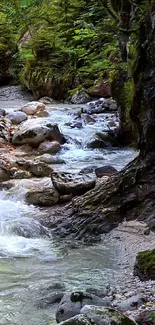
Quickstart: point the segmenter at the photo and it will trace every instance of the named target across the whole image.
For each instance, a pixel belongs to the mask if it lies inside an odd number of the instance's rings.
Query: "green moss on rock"
[[[145,251],[138,253],[137,257],[136,258],[136,262],[134,268],[134,274],[139,276],[140,279],[144,281],[145,280],[150,280],[148,279],[155,280],[155,249],[150,251]]]

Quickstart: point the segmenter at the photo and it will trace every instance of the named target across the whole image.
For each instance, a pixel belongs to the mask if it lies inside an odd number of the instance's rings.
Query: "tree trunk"
[[[137,129],[138,139],[138,147],[140,150],[140,155],[122,171],[109,178],[106,183],[102,178],[94,189],[86,193],[84,196],[74,199],[72,203],[72,213],[65,223],[63,222],[66,236],[71,232],[79,239],[91,240],[92,237],[108,231],[117,226],[124,218],[144,220],[149,223],[155,223],[155,133],[155,5],[150,5],[150,1],[148,0],[149,12],[147,16],[141,25],[140,34],[140,45],[134,73],[135,89],[135,93],[131,115],[133,121]],[[59,230],[61,232],[61,223]]]

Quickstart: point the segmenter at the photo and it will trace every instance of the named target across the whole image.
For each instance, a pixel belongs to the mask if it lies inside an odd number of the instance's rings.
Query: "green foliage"
[[[152,312],[151,314],[151,318],[153,322],[154,325],[155,323],[155,312]]]
[[[6,0],[1,0],[0,9],[0,50],[6,50],[17,43],[18,47],[18,51],[15,56],[16,61],[15,72],[19,79],[31,89],[38,97],[40,94],[40,88],[44,89],[45,95],[47,89],[45,83],[45,79],[50,78],[53,89],[53,96],[58,97],[65,97],[70,90],[80,86],[88,88],[99,78],[104,79],[105,74],[110,80],[114,77],[115,71],[120,66],[129,72],[129,77],[132,76],[132,67],[136,54],[136,48],[140,23],[145,14],[148,1],[141,1],[139,5],[135,4],[134,17],[133,15],[131,27],[134,32],[129,31],[130,41],[128,44],[129,58],[128,62],[123,66],[119,52],[118,39],[118,33],[120,33],[120,11],[123,5],[126,9],[131,1],[101,0],[91,1],[81,0],[14,0],[10,1]],[[133,93],[132,88],[132,82],[129,81],[125,86],[125,92],[127,111],[131,105],[132,97]],[[127,33],[126,26],[121,26],[121,33]],[[25,33],[28,33],[30,39],[26,39]]]

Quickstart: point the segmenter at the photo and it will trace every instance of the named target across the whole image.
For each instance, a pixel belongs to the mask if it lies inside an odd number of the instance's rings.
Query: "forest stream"
[[[120,263],[121,253],[117,244],[112,241],[111,243],[104,238],[100,243],[92,246],[84,245],[77,247],[70,242],[53,238],[49,230],[42,226],[39,221],[43,216],[44,210],[32,205],[26,204],[24,197],[26,189],[29,185],[29,180],[16,180],[16,184],[13,188],[0,191],[0,301],[0,324],[10,325],[35,325],[56,324],[55,317],[55,311],[56,305],[45,303],[44,298],[57,290],[57,287],[62,290],[83,290],[89,288],[99,288],[107,286],[115,286],[122,282],[122,271],[120,267]],[[50,115],[46,118],[51,122],[57,123],[62,133],[70,139],[69,143],[64,144],[62,150],[56,155],[67,163],[53,166],[54,170],[59,171],[67,171],[75,173],[86,167],[108,165],[114,166],[117,170],[120,170],[137,154],[131,149],[122,148],[92,149],[87,148],[86,144],[92,137],[95,132],[103,130],[107,130],[107,121],[114,119],[114,113],[101,114],[95,115],[96,123],[92,124],[86,124],[81,128],[71,128],[67,123],[73,121],[75,114],[81,107],[81,105],[61,104],[48,104],[47,109]],[[1,94],[0,107],[8,112],[18,109],[28,102],[27,98],[15,96],[15,98],[5,98]]]

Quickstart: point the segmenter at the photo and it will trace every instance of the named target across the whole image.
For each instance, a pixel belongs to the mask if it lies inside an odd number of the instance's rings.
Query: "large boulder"
[[[112,308],[107,308],[100,306],[86,305],[81,309],[80,313],[86,316],[90,320],[92,324],[99,325],[125,325],[132,325],[136,324],[135,322],[124,315],[118,311]]]
[[[89,95],[92,97],[102,97],[107,98],[111,97],[111,92],[110,88],[108,84],[104,82],[95,82],[95,83],[89,90]]]
[[[155,280],[155,248],[154,250],[139,252],[136,258],[136,261],[134,267],[134,275],[138,276],[142,281],[149,280]]]
[[[66,293],[63,297],[58,306],[56,314],[56,319],[58,323],[68,319],[80,313],[81,310],[84,305],[90,305],[94,304],[96,306],[105,306],[110,305],[108,298],[100,298],[92,294],[83,292],[73,292],[69,293]]]
[[[66,141],[65,140],[64,136],[60,133],[58,126],[50,123],[46,120],[44,120],[40,118],[37,119],[29,120],[25,122],[22,123],[15,132],[12,139],[12,143],[16,145],[28,144],[33,147],[38,147],[40,143],[44,141],[45,140],[57,141],[62,144]]]
[[[20,110],[28,115],[33,115],[37,113],[38,112],[45,110],[45,105],[43,103],[35,101],[31,102],[30,102],[24,105]]]
[[[82,88],[81,90],[77,90],[73,96],[72,95],[71,102],[73,104],[84,104],[90,101],[91,99],[91,98]]]
[[[94,188],[95,184],[95,180],[90,177],[87,175],[81,176],[83,175],[76,175],[68,173],[60,173],[52,172],[51,176],[52,182],[54,186],[61,196],[62,195],[66,195],[71,194],[74,196],[78,195],[82,195],[91,189]]]
[[[28,115],[27,114],[23,112],[18,111],[16,112],[11,112],[7,114],[7,118],[11,121],[12,124],[19,124],[24,121],[28,119]]]
[[[45,141],[39,145],[38,150],[40,153],[45,154],[43,153],[55,154],[60,151],[61,147],[59,142],[57,141]]]
[[[26,201],[30,204],[36,205],[39,206],[51,206],[57,203],[58,203],[59,199],[59,195],[57,191],[56,191],[54,187],[49,188],[43,187],[40,189],[41,188],[35,189],[31,189],[26,195]]]

